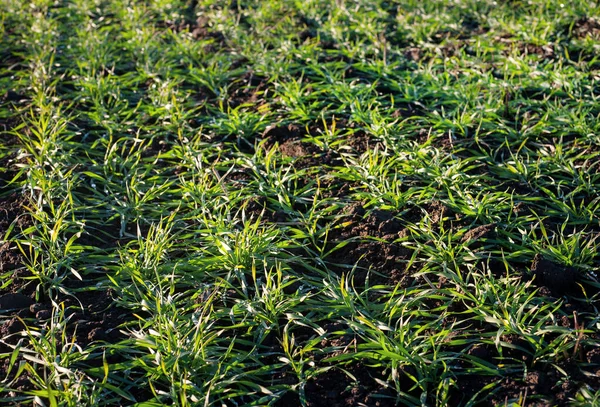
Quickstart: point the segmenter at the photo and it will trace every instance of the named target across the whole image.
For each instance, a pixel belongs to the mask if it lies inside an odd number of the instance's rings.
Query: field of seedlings
[[[0,406],[205,406],[203,407],[600,406],[600,5],[599,1],[485,0],[0,0]]]

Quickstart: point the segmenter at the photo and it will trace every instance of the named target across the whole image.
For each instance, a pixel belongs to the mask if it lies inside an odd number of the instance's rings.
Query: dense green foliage
[[[348,387],[331,399],[370,405],[474,405],[478,402],[523,405],[534,403],[591,405],[599,398],[598,238],[600,229],[600,17],[598,2],[511,1],[247,0],[94,0],[0,0],[0,156],[11,181],[0,193],[3,199],[17,191],[28,198],[22,210],[31,220],[20,226],[16,220],[2,238],[22,254],[21,274],[3,270],[2,288],[35,289],[38,301],[53,304],[47,319],[23,318],[25,329],[1,338],[0,398],[6,404],[90,406],[221,405],[326,405],[324,385],[331,376]],[[124,318],[110,327],[116,335],[80,340],[75,328],[85,321],[72,299],[109,292]]]

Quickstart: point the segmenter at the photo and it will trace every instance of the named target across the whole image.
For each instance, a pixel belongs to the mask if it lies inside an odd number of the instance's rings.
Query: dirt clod
[[[298,169],[302,169],[322,165],[331,165],[338,162],[340,156],[334,151],[329,149],[325,150],[310,142],[306,142],[302,140],[304,137],[319,133],[317,127],[302,128],[294,124],[287,125],[268,127],[263,134],[264,144],[264,148],[268,150],[275,146],[284,157],[294,158],[293,166]]]
[[[578,20],[574,23],[572,34],[577,38],[584,38],[588,36],[595,39],[600,39],[600,20],[593,18],[587,17],[583,17]]]
[[[473,247],[482,245],[481,239],[487,239],[493,237],[496,226],[496,224],[488,224],[484,225],[481,225],[467,231],[461,239],[461,243],[468,243]]]
[[[329,259],[332,263],[343,265],[358,265],[362,270],[356,270],[355,277],[355,282],[360,285],[365,283],[370,268],[378,273],[371,276],[371,283],[389,283],[394,284],[400,281],[405,273],[405,266],[403,262],[410,256],[411,252],[396,242],[403,234],[403,225],[393,212],[382,210],[375,210],[368,213],[359,203],[346,208],[347,217],[341,227],[333,230],[330,234],[331,246],[339,242],[353,240],[333,253]]]
[[[381,372],[364,366],[359,364],[345,368],[355,378],[355,380],[342,371],[336,369],[332,369],[321,375],[309,381],[306,386],[307,406],[314,407],[353,406],[362,405],[387,407],[395,406],[395,398],[390,396],[390,391],[382,387],[375,379],[381,376]]]
[[[571,289],[572,289],[575,284],[577,272],[574,268],[563,266],[545,258],[538,254],[535,257],[532,264],[531,269],[535,276],[538,285],[546,286],[554,296],[561,296]]]

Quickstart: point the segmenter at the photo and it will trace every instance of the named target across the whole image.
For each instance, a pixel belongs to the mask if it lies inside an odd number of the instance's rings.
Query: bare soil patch
[[[268,78],[251,71],[248,71],[238,79],[234,81],[228,89],[229,98],[228,101],[229,106],[236,107],[242,104],[249,104],[254,105],[257,109],[265,102],[261,96],[268,90],[269,85]],[[243,59],[236,63],[243,66],[247,61]]]
[[[573,27],[572,34],[577,38],[582,39],[588,36],[594,39],[600,39],[600,20],[596,18],[588,17],[587,16],[579,19],[575,22]]]
[[[369,275],[370,284],[395,284],[402,280],[405,273],[405,261],[411,256],[411,252],[396,241],[406,236],[406,231],[396,214],[388,211],[378,210],[368,213],[362,205],[355,204],[348,207],[346,211],[347,216],[344,220],[341,227],[333,229],[329,236],[331,249],[341,242],[350,241],[332,253],[328,258],[335,270],[341,273],[349,271],[348,266],[358,265],[354,275],[355,283],[363,288]],[[370,270],[376,272],[371,274]]]
[[[359,363],[354,363],[341,369],[335,368],[309,380],[305,388],[307,407],[342,407],[349,406],[388,407],[396,406],[395,397],[391,390],[383,387],[376,379],[385,380],[384,374],[381,369],[369,367]],[[289,392],[275,404],[279,407],[301,405],[297,393]]]
[[[305,129],[298,125],[292,124],[268,128],[263,134],[264,146],[267,150],[276,145],[279,152],[285,157],[295,158],[292,165],[297,169],[304,169],[321,165],[333,165],[340,164],[339,155],[333,150],[329,149],[325,150],[313,143],[302,141],[307,135],[316,133],[317,127]]]
[[[558,297],[573,289],[574,288],[577,276],[577,271],[572,267],[566,267],[544,258],[539,254],[534,258],[531,270],[535,275],[537,285],[547,287],[553,295]]]

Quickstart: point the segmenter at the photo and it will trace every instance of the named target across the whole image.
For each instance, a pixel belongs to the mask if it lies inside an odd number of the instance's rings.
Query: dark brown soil
[[[412,253],[396,241],[406,236],[407,232],[398,218],[398,214],[387,211],[377,210],[367,213],[366,209],[359,204],[353,204],[346,209],[346,215],[341,226],[332,230],[329,235],[329,246],[331,250],[340,242],[350,240],[351,242],[335,250],[327,259],[331,264],[334,270],[338,272],[349,272],[353,265],[358,265],[354,275],[354,283],[363,288],[369,275],[371,284],[390,284],[394,285],[402,280],[405,275],[405,263]],[[375,273],[370,273],[371,268]]]
[[[554,59],[555,55],[554,47],[550,45],[543,45],[543,46],[527,43],[517,42],[512,45],[518,52],[521,55],[535,55],[543,59]]]
[[[456,386],[451,392],[450,405],[463,405],[486,386],[492,383],[497,383],[488,390],[479,394],[478,399],[485,398],[485,402],[478,404],[484,406],[504,406],[507,400],[513,401],[523,398],[527,401],[527,406],[567,406],[570,398],[574,397],[580,386],[584,383],[596,389],[600,386],[600,378],[596,376],[587,376],[579,367],[582,362],[593,363],[597,367],[586,369],[593,372],[597,371],[600,360],[598,349],[594,348],[583,350],[573,357],[557,364],[533,363],[531,353],[524,352],[530,348],[526,341],[516,335],[504,335],[499,340],[517,348],[510,348],[504,347],[500,353],[495,346],[487,344],[477,344],[471,347],[466,351],[464,360],[459,363],[464,368],[469,368],[472,362],[485,363],[494,366],[513,364],[517,366],[524,364],[528,367],[525,374],[519,369],[514,373],[507,371],[501,374],[503,368],[498,368],[498,375],[491,376],[463,374],[457,374],[455,378]],[[559,319],[560,326],[569,327],[571,323],[568,318],[564,317]]]
[[[596,18],[587,17],[583,17],[576,21],[573,27],[572,33],[575,37],[580,39],[584,38],[588,36],[594,39],[600,39],[600,20]]]
[[[208,46],[207,51],[213,52],[217,49],[223,47],[225,43],[225,38],[223,34],[210,26],[210,20],[205,16],[200,16],[195,20],[190,16],[179,21],[167,21],[155,23],[158,27],[169,29],[175,32],[181,32],[185,31],[189,32],[192,38],[197,41],[204,40],[213,40],[212,44]]]
[[[306,390],[307,405],[310,407],[336,407],[361,405],[383,407],[391,407],[396,405],[395,398],[388,389],[377,383],[375,379],[385,379],[380,371],[373,368],[369,368],[359,363],[349,367],[345,370],[352,375],[354,379],[340,369],[332,369],[312,380],[307,383]]]
[[[267,201],[267,199],[263,196],[258,196],[247,200],[243,205],[243,209],[246,217],[248,219],[256,220],[260,218],[263,222],[274,223],[284,222],[289,219],[284,212],[271,210]]]
[[[599,382],[597,378],[590,379],[576,367],[575,361],[571,362],[567,361],[557,366],[550,365],[529,370],[523,378],[522,374],[509,376],[504,378],[467,375],[457,377],[457,392],[451,397],[451,405],[463,405],[480,390],[485,386],[494,382],[498,383],[487,392],[481,395],[487,395],[486,402],[477,405],[496,406],[505,406],[508,399],[513,401],[521,399],[527,400],[527,406],[545,407],[554,406],[568,406],[570,400],[578,390],[581,383],[585,383],[594,388],[598,388]],[[559,368],[568,374],[568,379],[560,372]]]
[[[349,134],[346,138],[344,145],[350,148],[353,153],[357,155],[361,155],[367,151],[377,148],[381,149],[383,145],[380,140],[377,139],[360,130],[358,130]],[[396,112],[398,113],[398,116],[402,115],[399,108]]]
[[[344,370],[337,368],[331,369],[309,380],[304,389],[306,400],[306,405],[310,407],[337,407],[356,406],[379,407],[391,407],[396,406],[396,398],[392,391],[383,387],[376,379],[385,381],[385,377],[380,369],[365,366],[360,363],[345,366]],[[289,391],[275,405],[279,407],[301,406],[298,394]]]
[[[496,224],[488,224],[475,227],[467,231],[463,236],[460,243],[466,243],[472,248],[481,247],[483,242],[487,239],[493,238],[495,234]]]
[[[531,269],[535,276],[536,285],[548,287],[553,296],[559,297],[574,288],[577,276],[577,271],[571,267],[566,267],[544,258],[539,254],[534,258]]]
[[[99,342],[115,343],[125,337],[118,329],[121,324],[133,318],[129,311],[114,306],[114,300],[110,291],[103,290],[95,291],[88,290],[71,296],[62,296],[56,300],[65,306],[66,335],[67,340],[85,349],[91,342]],[[49,325],[56,316],[53,312],[52,303],[48,300],[35,301],[33,294],[13,293],[7,293],[0,296],[0,312],[9,318],[0,327],[0,353],[8,353],[12,351],[11,345],[16,345],[18,341],[25,339],[17,334],[29,326],[43,327]],[[10,374],[10,379],[17,379],[11,384],[11,389],[21,392],[33,389],[30,379],[31,373],[24,371],[19,377],[15,378],[16,370],[13,365]],[[8,377],[10,358],[5,358],[0,364],[0,377]],[[31,291],[31,286],[25,286],[24,280],[20,279],[12,287],[25,293]],[[89,360],[87,364],[95,364],[95,360]],[[27,339],[22,345],[27,346]],[[19,287],[18,282],[24,286]],[[99,366],[102,361],[98,360]],[[21,359],[19,355],[17,362]]]
[[[1,281],[7,285],[0,290],[0,315],[6,317],[0,326],[0,340],[14,344],[16,339],[8,336],[23,330],[24,326],[19,318],[26,317],[30,307],[34,304],[34,289],[22,278],[31,275],[24,268],[24,258],[15,245],[5,242],[0,245],[0,272],[6,280]],[[27,214],[26,205],[27,199],[23,194],[16,192],[14,187],[8,184],[18,175],[11,161],[15,158],[15,153],[10,153],[0,159],[0,239],[4,239],[11,227],[13,231],[12,236],[31,225],[31,219]],[[9,359],[5,358],[0,364],[0,376],[14,379],[15,369],[8,375],[8,367]],[[29,382],[28,375],[24,374],[13,383],[14,388],[20,390],[26,389]],[[3,146],[11,150],[17,146],[17,139],[13,137],[6,137],[3,141]],[[0,353],[8,353],[11,349],[4,343],[0,341]],[[13,124],[8,124],[4,127],[13,127]],[[5,137],[1,132],[0,137]]]
[[[262,76],[253,72],[248,71],[240,78],[234,81],[228,89],[229,98],[227,103],[232,107],[236,107],[242,104],[251,104],[258,110],[265,102],[262,97],[264,93],[268,88],[268,78]],[[238,62],[240,64],[246,63],[243,60]]]
[[[27,200],[20,194],[15,192],[3,199],[0,197],[0,236],[5,236],[11,225],[15,224],[13,231],[19,231],[19,229],[24,229],[32,223],[23,206]],[[14,245],[7,242],[0,244],[0,273],[15,270],[23,264],[23,257]]]
[[[370,286],[377,284],[397,285],[411,284],[416,281],[409,276],[410,272],[405,268],[412,254],[412,250],[402,245],[402,241],[408,236],[407,224],[417,222],[426,216],[436,231],[441,222],[449,213],[449,209],[439,202],[433,202],[423,207],[413,207],[401,213],[383,210],[368,210],[358,203],[351,205],[347,207],[338,227],[334,228],[329,234],[328,248],[332,250],[339,242],[348,241],[350,242],[332,252],[327,259],[332,265],[333,270],[340,273],[350,271],[354,264],[358,266],[354,273],[354,284],[359,287],[364,287],[368,276]]]
[[[86,246],[90,246],[97,249],[110,249],[125,245],[125,244],[134,239],[131,237],[118,237],[121,226],[119,217],[112,220],[103,220],[99,222],[90,222],[89,225],[86,225],[84,233],[78,238],[77,243]],[[125,232],[132,236],[137,235],[137,226],[132,224],[127,226]],[[139,229],[143,233],[147,233],[148,229],[148,225],[142,224]]]
[[[31,220],[25,207],[28,201],[26,196],[20,192],[16,191],[16,187],[9,184],[19,175],[12,161],[15,159],[15,152],[11,152],[0,159],[0,240],[3,240],[10,228],[13,227],[13,235],[32,225]],[[23,265],[23,257],[14,245],[7,242],[0,244],[0,274],[17,269]],[[11,149],[15,149],[18,142],[18,138],[0,133],[0,136],[4,137],[3,143],[6,148]],[[6,125],[11,128],[15,125],[11,123]],[[8,289],[0,290],[1,294]]]
[[[16,92],[13,90],[9,90],[4,93],[0,95],[0,103],[4,104],[4,103],[8,104],[9,103],[16,103],[22,100],[26,99],[25,96],[21,95],[22,94]]]
[[[330,149],[325,151],[313,143],[302,141],[305,137],[316,133],[318,129],[315,127],[306,129],[294,124],[286,125],[268,128],[263,134],[264,143],[263,146],[267,150],[277,146],[278,151],[285,157],[294,158],[293,166],[298,169],[303,169],[323,165],[335,165],[340,164],[339,155],[334,151]]]

